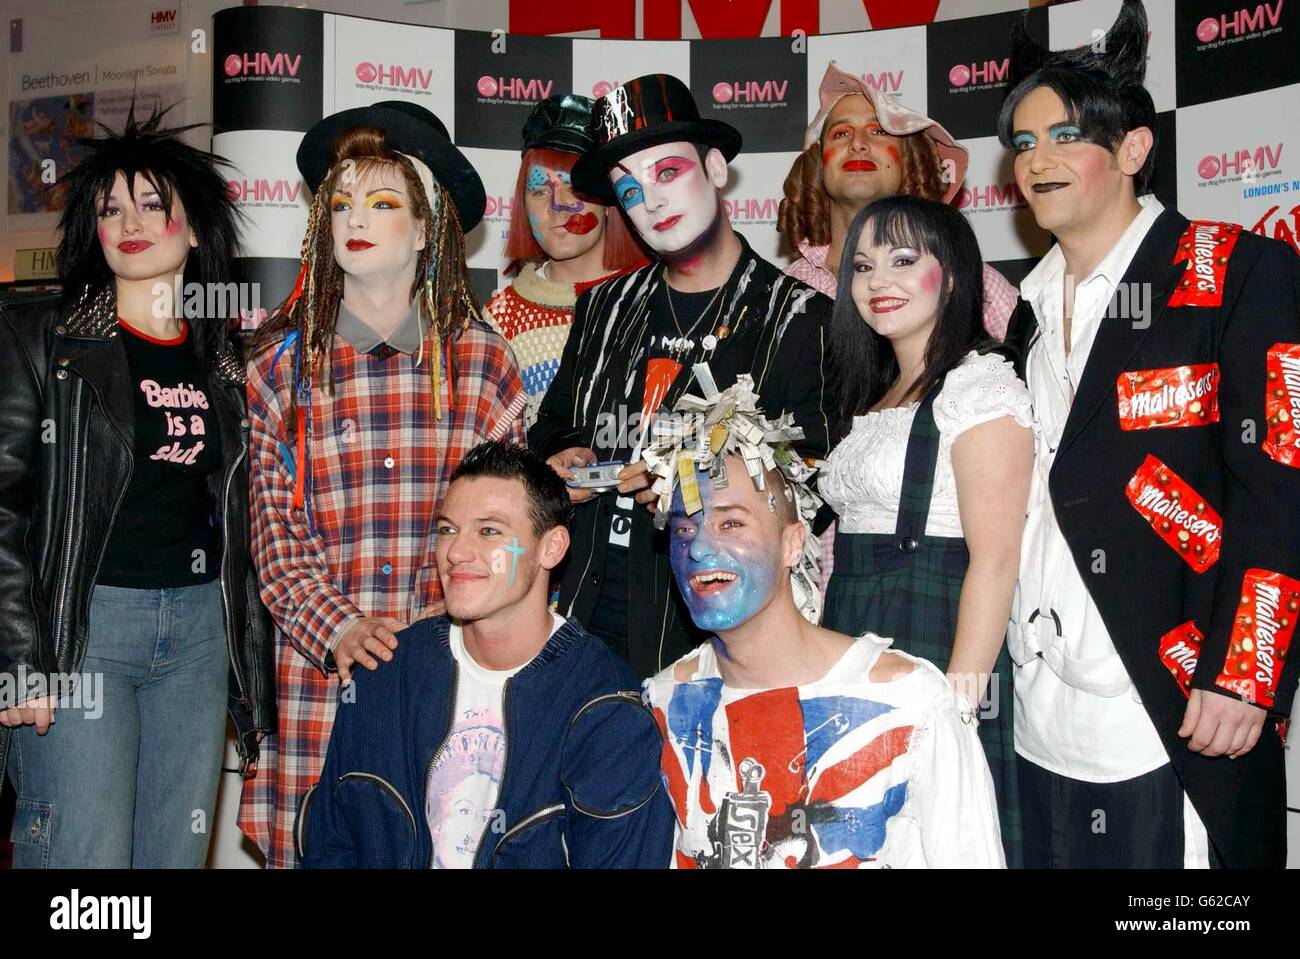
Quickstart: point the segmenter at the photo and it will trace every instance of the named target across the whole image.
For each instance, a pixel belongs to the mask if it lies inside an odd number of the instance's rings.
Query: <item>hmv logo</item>
[[[982,63],[956,64],[950,70],[948,75],[950,83],[956,87],[977,86],[1006,83],[1009,75],[1009,57],[998,60],[987,60]]]
[[[231,54],[224,60],[224,71],[228,77],[244,76],[283,76],[296,77],[301,64],[302,54],[296,54],[291,59],[287,53],[276,53],[273,58],[267,51],[249,54]]]
[[[715,84],[712,89],[713,100],[718,104],[738,103],[785,103],[789,80],[776,81],[768,80],[761,83],[754,80],[748,81],[722,81]]]
[[[511,216],[512,202],[510,198],[497,195],[486,197],[485,218],[492,218],[496,217],[507,218]]]
[[[259,202],[296,203],[302,185],[300,181],[292,181],[283,179],[273,180],[260,179],[251,181],[245,180],[231,180],[227,182],[227,195],[232,202],[240,203]]]
[[[152,12],[150,16],[150,20],[151,26],[163,26],[175,24],[177,19],[177,12],[174,8],[167,10],[160,10]]]
[[[1285,0],[1277,0],[1275,4],[1263,3],[1251,8],[1241,8],[1230,14],[1224,13],[1216,17],[1205,18],[1197,25],[1196,32],[1197,39],[1203,43],[1209,43],[1217,40],[1233,38],[1243,38],[1278,26]]]
[[[358,81],[364,84],[378,84],[384,86],[411,89],[428,89],[432,80],[434,71],[432,69],[424,70],[417,67],[388,66],[369,62],[359,62],[355,69],[355,75]]]
[[[748,221],[774,221],[777,216],[780,200],[769,197],[767,198],[749,198],[736,200],[724,199],[724,210],[728,217],[735,220]]]
[[[883,71],[876,75],[869,73],[864,73],[859,76],[864,83],[882,92],[900,92],[903,81],[904,71]]]
[[[486,98],[500,97],[504,99],[539,101],[551,96],[554,80],[495,77],[484,75],[477,82],[477,91],[480,96]]]
[[[1199,177],[1204,180],[1246,174],[1252,171],[1259,171],[1275,169],[1279,166],[1282,154],[1283,144],[1279,143],[1272,147],[1265,145],[1254,150],[1240,149],[1232,152],[1205,156],[1198,162],[1197,169]]]
[[[1024,198],[1014,181],[1003,184],[993,184],[980,187],[964,187],[957,193],[956,206],[960,209],[968,209],[972,211],[982,209],[998,209],[1025,206]]]

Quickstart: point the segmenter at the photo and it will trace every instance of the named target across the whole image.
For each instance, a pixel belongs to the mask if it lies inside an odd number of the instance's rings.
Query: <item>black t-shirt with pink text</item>
[[[219,536],[214,527],[214,502],[208,487],[208,476],[222,466],[220,431],[206,371],[190,342],[188,325],[175,340],[156,340],[119,322],[133,391],[135,451],[133,473],[106,549],[97,584],[144,589],[157,589],[196,585],[212,581],[219,574]]]

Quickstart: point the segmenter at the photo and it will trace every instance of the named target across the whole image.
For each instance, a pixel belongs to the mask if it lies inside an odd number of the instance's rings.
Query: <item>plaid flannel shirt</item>
[[[238,825],[265,854],[271,867],[294,866],[293,826],[301,796],[320,776],[340,686],[336,673],[327,673],[324,660],[342,634],[360,617],[392,616],[407,624],[442,612],[442,593],[435,565],[435,517],[451,473],[469,449],[483,441],[503,438],[523,445],[525,394],[510,347],[484,323],[475,320],[455,343],[454,407],[443,376],[441,421],[433,422],[428,363],[437,356],[426,339],[422,359],[384,347],[362,354],[336,332],[333,348],[334,395],[326,395],[319,380],[312,392],[308,432],[309,514],[292,508],[295,475],[294,448],[284,429],[293,381],[293,350],[267,350],[249,364],[250,484],[253,559],[258,569],[261,594],[277,626],[276,678],[279,713],[278,735],[263,742],[258,771],[244,786]]]

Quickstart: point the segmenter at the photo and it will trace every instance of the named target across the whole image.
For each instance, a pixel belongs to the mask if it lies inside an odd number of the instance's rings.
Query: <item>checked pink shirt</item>
[[[476,319],[455,343],[454,407],[443,374],[441,421],[433,421],[428,363],[436,356],[426,339],[421,358],[383,346],[361,353],[336,332],[333,349],[334,391],[327,396],[320,378],[312,392],[308,450],[311,526],[304,510],[293,510],[294,444],[286,439],[283,421],[288,414],[294,351],[290,347],[273,365],[274,349],[266,350],[249,364],[250,486],[253,561],[259,573],[261,595],[275,622],[278,734],[263,741],[257,775],[245,783],[238,824],[275,867],[294,866],[293,825],[301,797],[320,775],[340,689],[337,674],[325,672],[325,657],[342,633],[360,617],[390,616],[408,624],[442,612],[442,594],[435,567],[435,519],[450,473],[472,447],[491,438],[524,443],[522,415],[526,399],[515,362],[504,340]]]

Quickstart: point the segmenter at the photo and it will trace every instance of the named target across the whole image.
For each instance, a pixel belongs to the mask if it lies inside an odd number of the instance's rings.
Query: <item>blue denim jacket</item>
[[[476,853],[474,868],[664,868],[670,863],[675,820],[660,774],[661,733],[641,698],[632,669],[576,623],[568,622],[555,631],[538,655],[506,683],[504,696],[506,755],[497,806]],[[449,645],[449,620],[440,617],[419,622],[400,633],[393,660],[373,671],[356,669],[352,686],[343,689],[321,779],[302,799],[295,831],[301,864],[307,868],[429,868],[433,855],[431,833],[424,813],[428,765],[450,733],[458,670]]]

